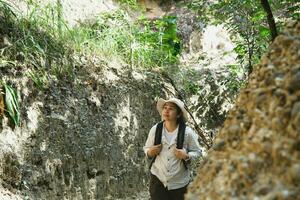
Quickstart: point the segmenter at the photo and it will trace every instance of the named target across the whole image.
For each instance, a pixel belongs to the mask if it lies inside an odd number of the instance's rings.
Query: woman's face
[[[168,102],[164,104],[162,111],[162,116],[163,120],[168,121],[177,121],[177,119],[179,116],[178,109],[177,111],[176,104],[169,102]]]

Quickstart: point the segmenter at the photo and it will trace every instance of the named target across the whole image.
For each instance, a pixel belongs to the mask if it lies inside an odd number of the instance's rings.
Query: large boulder
[[[277,37],[271,46],[269,52],[262,58],[261,63],[257,66],[249,78],[249,82],[246,88],[242,90],[236,101],[236,105],[230,112],[223,126],[215,140],[212,148],[205,159],[200,166],[197,177],[189,189],[185,199],[192,200],[198,199],[217,200],[223,200],[234,199],[238,200],[249,199],[263,199],[267,200],[276,199],[289,199],[291,200],[300,199],[300,50],[300,22],[294,24],[290,24],[288,30],[283,34]]]

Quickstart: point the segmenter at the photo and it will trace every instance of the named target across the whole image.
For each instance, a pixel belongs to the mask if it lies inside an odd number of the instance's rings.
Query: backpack
[[[177,142],[176,146],[178,149],[182,149],[183,147],[185,132],[186,127],[185,123],[179,123],[179,127],[177,135]],[[163,122],[165,121],[162,121],[158,123],[156,129],[154,141],[154,145],[156,145],[161,144],[162,132],[163,126]],[[150,163],[149,168],[150,170],[151,168],[153,163],[155,162],[156,157],[157,156],[153,157]],[[183,160],[184,165],[187,170],[187,164],[185,160]]]

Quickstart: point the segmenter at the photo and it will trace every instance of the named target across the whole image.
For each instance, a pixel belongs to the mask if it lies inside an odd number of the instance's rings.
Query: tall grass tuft
[[[70,37],[67,38],[73,38],[73,48],[79,53],[95,54],[103,57],[109,59],[113,57],[119,57],[132,66],[140,68],[144,68],[163,67],[167,65],[172,65],[178,61],[178,55],[180,52],[180,41],[177,35],[176,19],[173,17],[168,17],[152,22],[151,22],[144,18],[134,22],[129,17],[124,11],[119,10],[111,13],[104,13],[94,20],[80,25],[69,31]]]
[[[42,7],[34,0],[28,1],[28,11],[26,15],[22,15],[16,11],[8,4],[0,0],[0,35],[6,36],[9,40],[11,45],[4,47],[0,47],[1,58],[0,59],[0,66],[5,67],[25,66],[33,69],[29,75],[39,88],[46,84],[47,79],[44,73],[48,73],[56,76],[60,78],[69,78],[74,79],[76,75],[74,67],[78,63],[72,58],[83,55],[87,57],[93,57],[97,56],[109,60],[115,57],[119,58],[126,62],[133,67],[144,68],[162,67],[172,65],[177,62],[180,47],[180,43],[176,33],[176,19],[171,17],[151,22],[146,19],[141,19],[137,21],[132,21],[125,11],[119,10],[109,13],[103,13],[93,20],[82,23],[74,27],[70,27],[63,18],[62,5],[60,0],[54,5],[47,5]],[[137,3],[134,1],[125,1],[128,2]]]
[[[6,36],[12,45],[2,48],[1,49],[1,61],[2,67],[8,66],[11,67],[19,66],[32,67],[37,70],[43,70],[50,71],[53,63],[58,62],[67,55],[68,51],[67,46],[65,45],[59,29],[61,29],[60,25],[64,24],[63,19],[59,19],[57,6],[46,6],[45,8],[41,8],[38,4],[33,1],[28,5],[28,11],[27,15],[22,15],[16,11],[8,4],[0,0],[0,8],[2,12],[0,15],[0,35]]]

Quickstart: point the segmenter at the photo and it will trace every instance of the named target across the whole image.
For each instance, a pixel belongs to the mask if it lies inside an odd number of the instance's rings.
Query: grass
[[[82,24],[69,31],[70,35],[66,38],[71,38],[74,42],[72,47],[77,53],[82,54],[82,53],[95,54],[105,58],[110,59],[113,57],[119,57],[127,63],[134,67],[143,68],[164,67],[162,66],[173,64],[177,61],[177,56],[171,53],[174,47],[170,45],[166,42],[162,44],[160,36],[164,34],[163,30],[153,30],[156,25],[150,25],[147,20],[143,19],[137,22],[132,22],[128,15],[123,11],[119,10],[112,13],[104,13],[93,21]]]
[[[27,15],[22,15],[15,10],[7,3],[0,0],[0,35],[5,36],[9,41],[10,45],[0,49],[1,56],[0,61],[0,67],[8,67],[25,66],[33,69],[37,73],[29,75],[39,87],[45,84],[40,82],[42,80],[47,81],[44,77],[38,78],[36,76],[45,72],[63,78],[68,77],[73,79],[75,75],[74,67],[77,63],[73,59],[74,55],[80,56],[93,57],[97,56],[109,61],[112,57],[118,57],[133,67],[140,68],[145,68],[162,67],[175,64],[178,59],[177,54],[174,54],[174,47],[170,42],[174,41],[174,36],[168,37],[170,27],[177,29],[166,21],[166,23],[151,23],[144,18],[136,22],[131,21],[130,17],[123,10],[118,10],[111,13],[104,13],[96,19],[92,21],[87,21],[74,27],[69,27],[62,16],[62,8],[59,3],[42,7],[39,4],[32,0],[28,2],[29,11]],[[136,1],[124,1],[123,3],[135,5]]]
[[[124,5],[126,9],[127,6],[128,9],[132,9],[138,11],[136,10],[141,9],[137,2],[137,0],[118,0],[118,1],[123,7]]]
[[[146,69],[157,67],[162,67],[173,65],[178,61],[178,48],[173,45],[178,43],[175,22],[167,18],[151,22],[143,18],[137,21],[132,21],[125,11],[119,10],[109,13],[104,13],[92,21],[87,21],[70,28],[63,18],[61,4],[49,5],[42,7],[34,0],[28,0],[28,13],[23,15],[13,8],[10,4],[0,0],[0,74],[2,78],[14,68],[18,71],[26,73],[19,73],[18,76],[28,76],[39,90],[44,90],[49,87],[50,79],[61,80],[74,80],[76,77],[75,65],[87,66],[82,64],[79,58],[83,56],[87,60],[91,60],[96,56],[108,62],[115,57],[119,58],[132,67]],[[0,90],[1,94],[0,115],[5,113],[3,108],[17,127],[20,121],[19,103],[17,93],[13,87],[4,83],[1,77],[0,82],[3,87],[3,91]],[[122,1],[122,3],[131,6],[136,6],[136,1],[133,0],[129,1]]]
[[[37,4],[33,4],[29,13],[25,16],[21,16],[17,11],[13,11],[12,7],[0,0],[0,8],[2,11],[0,19],[0,34],[6,36],[10,42],[11,45],[1,49],[2,56],[1,61],[2,65],[7,65],[11,67],[18,65],[22,65],[33,67],[37,69],[47,68],[51,68],[51,62],[58,60],[66,55],[66,49],[64,45],[57,35],[57,29],[53,19],[51,23],[48,18],[41,14],[46,12],[38,10]]]

